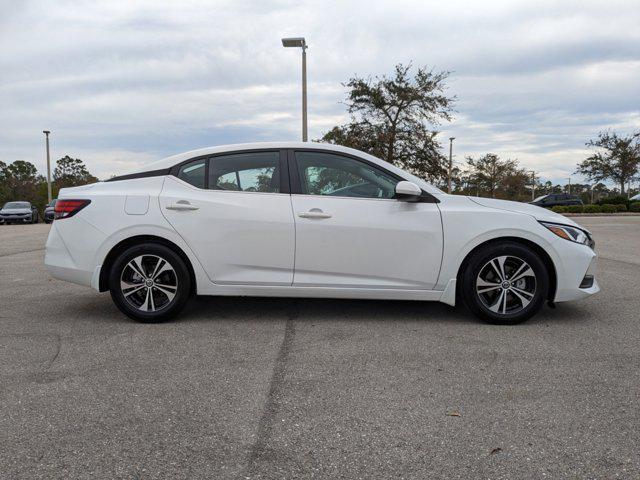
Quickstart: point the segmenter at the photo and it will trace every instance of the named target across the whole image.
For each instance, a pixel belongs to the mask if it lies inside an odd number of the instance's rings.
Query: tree
[[[584,175],[593,181],[601,181],[610,180],[620,185],[620,193],[625,194],[625,184],[637,178],[640,164],[640,132],[635,133],[628,136],[619,136],[616,132],[600,132],[597,139],[586,142],[587,146],[600,149],[578,165],[576,172]]]
[[[37,187],[37,183],[43,181],[42,177],[38,175],[35,165],[29,162],[21,160],[17,160],[12,163],[3,167],[3,174],[2,174],[5,193],[5,201],[16,200],[25,200],[29,201],[34,198]]]
[[[67,155],[56,161],[56,166],[53,173],[53,178],[58,188],[62,188],[83,185],[96,182],[98,179],[89,173],[82,160],[72,158]]]
[[[487,191],[494,199],[497,190],[508,177],[516,173],[518,162],[515,160],[500,160],[497,154],[488,153],[476,160],[471,157],[467,157],[467,162],[470,172],[471,182],[475,184],[481,190]],[[522,172],[524,179],[519,181],[526,186],[526,173]],[[517,190],[517,185],[511,187]]]
[[[7,175],[8,175],[6,162],[0,161],[0,208],[7,200],[8,190]]]
[[[525,170],[517,167],[517,162],[514,161],[513,168],[508,170],[501,183],[501,189],[505,198],[512,199],[520,201],[525,200],[531,200],[531,175]]]
[[[366,79],[353,77],[344,85],[349,88],[346,102],[351,119],[348,124],[336,126],[324,135],[321,141],[342,145],[362,150],[421,176],[432,180],[440,177],[446,172],[445,163],[446,159],[439,151],[441,147],[436,138],[437,132],[428,129],[426,124],[437,125],[443,120],[450,121],[455,97],[445,96],[445,82],[450,72],[435,72],[424,67],[418,69],[414,76],[410,75],[413,66],[398,64],[393,75]]]

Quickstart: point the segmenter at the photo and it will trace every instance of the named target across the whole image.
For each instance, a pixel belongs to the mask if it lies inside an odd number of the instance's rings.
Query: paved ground
[[[50,279],[42,265],[47,225],[0,226],[0,478],[280,478],[467,478],[471,479],[582,478],[640,478],[640,217],[576,219],[594,231],[601,256],[599,279],[604,291],[593,299],[548,309],[524,326],[499,327],[480,324],[463,310],[436,304],[366,301],[197,299],[176,323],[142,326],[126,319],[114,308],[108,295]]]

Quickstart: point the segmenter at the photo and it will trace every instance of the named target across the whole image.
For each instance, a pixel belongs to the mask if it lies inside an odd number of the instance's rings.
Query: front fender
[[[559,255],[555,247],[559,239],[545,229],[532,217],[528,215],[480,208],[472,213],[467,210],[444,210],[442,214],[444,237],[444,245],[442,266],[436,288],[443,290],[450,281],[456,279],[461,266],[469,254],[477,247],[489,241],[506,238],[513,238],[525,240],[534,243],[544,250],[550,257],[556,271],[561,263]]]

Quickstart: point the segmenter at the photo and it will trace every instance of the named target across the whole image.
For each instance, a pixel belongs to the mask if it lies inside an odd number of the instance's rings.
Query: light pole
[[[51,179],[50,162],[50,158],[49,137],[50,131],[44,130],[43,132],[46,138],[46,147],[47,169],[47,185],[48,199],[48,203],[52,203],[52,194]]]
[[[452,157],[452,149],[453,141],[456,137],[451,137],[449,138],[450,142],[449,162],[448,175],[448,193],[451,194],[452,190],[452,170],[453,166]]]
[[[532,179],[532,201],[536,200],[535,199],[535,171],[531,171]]]
[[[306,60],[306,53],[307,45],[304,37],[295,37],[291,38],[283,38],[282,43],[283,47],[300,47],[302,50],[302,138],[303,142],[307,142],[308,138],[307,127],[307,83]]]
[[[570,196],[571,192],[571,177],[569,177],[567,178],[568,182],[568,193]]]

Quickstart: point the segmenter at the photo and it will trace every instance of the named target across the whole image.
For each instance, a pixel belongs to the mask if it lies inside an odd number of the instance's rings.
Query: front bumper
[[[15,214],[9,215],[3,214],[5,215],[0,215],[0,221],[5,223],[20,222],[28,222],[32,220],[32,214]]]
[[[558,271],[558,283],[554,302],[560,302],[576,300],[586,298],[599,292],[600,288],[596,278],[597,262],[597,255],[593,250],[585,246],[580,246],[580,248],[573,248],[562,256],[562,271]]]

